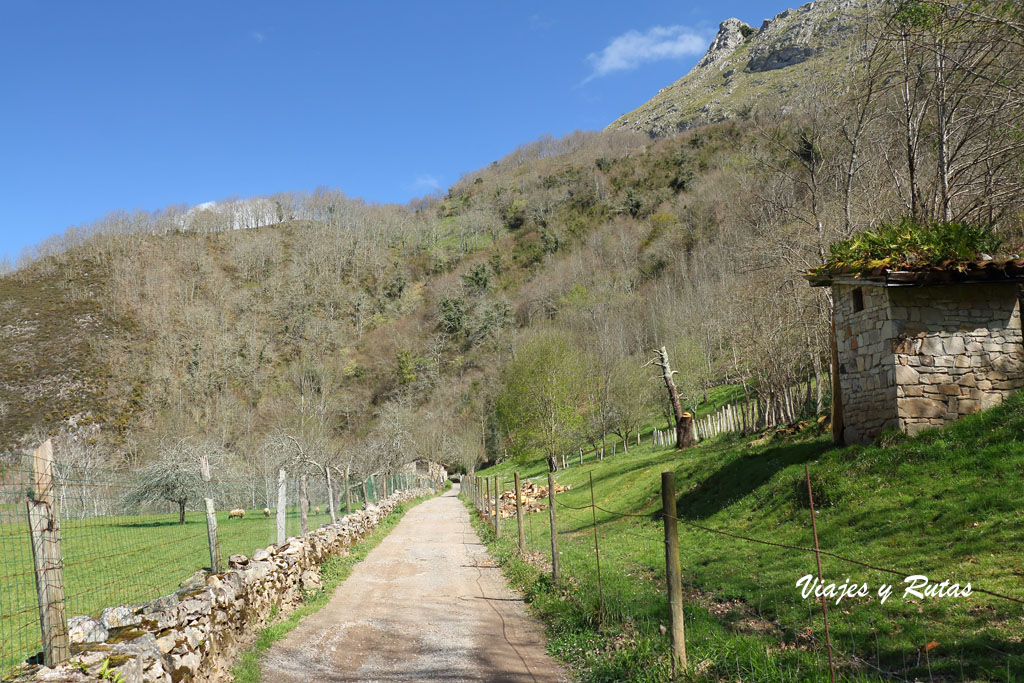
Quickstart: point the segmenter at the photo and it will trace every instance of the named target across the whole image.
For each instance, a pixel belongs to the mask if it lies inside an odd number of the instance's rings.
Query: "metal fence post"
[[[219,554],[216,511],[213,498],[209,462],[207,454],[201,454],[200,459],[200,469],[202,478],[204,482],[205,496],[204,500],[208,533],[208,538],[210,558],[210,568],[212,572],[217,573],[221,571]]]
[[[70,655],[64,600],[63,567],[59,518],[53,495],[52,462],[53,457],[52,442],[48,439],[35,452],[33,458],[33,486],[27,501],[27,505],[41,630],[44,665],[53,666],[68,659]]]
[[[287,499],[286,495],[287,489],[287,474],[284,468],[279,469],[278,484],[278,495],[276,515],[277,535],[277,545],[283,545],[286,538],[286,507]]]
[[[596,505],[594,491],[592,472],[589,475],[589,481],[592,504],[591,504],[593,527],[596,567],[599,597],[599,623],[603,623],[604,613],[603,590],[601,575],[600,556],[596,517]]]
[[[514,472],[514,477],[516,508],[519,550],[521,555],[525,555],[525,538],[523,512],[521,493],[520,476],[518,472]]]
[[[550,520],[552,555],[552,577],[554,584],[558,585],[559,577],[559,559],[557,535],[556,507],[555,498],[555,484],[553,474],[549,471],[548,478],[549,522]]]
[[[673,672],[686,668],[687,664],[681,590],[681,576],[678,547],[678,536],[674,479],[674,472],[662,472],[662,496],[666,561],[666,575],[669,598],[670,614],[670,631]]]
[[[809,468],[805,463],[805,475],[810,507],[815,554],[819,581],[822,585],[824,584],[820,556],[820,551],[816,526],[816,519],[813,495],[809,473]],[[827,601],[825,595],[822,593],[821,601],[824,623],[830,679],[834,683],[835,679],[835,672],[828,617]]]

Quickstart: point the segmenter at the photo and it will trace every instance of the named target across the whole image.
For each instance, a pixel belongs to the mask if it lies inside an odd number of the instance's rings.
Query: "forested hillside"
[[[815,82],[800,81],[801,98],[766,101],[724,121],[659,139],[623,129],[540,139],[463,178],[446,193],[401,206],[368,204],[327,188],[152,213],[119,211],[41,246],[0,281],[0,330],[7,350],[0,360],[0,440],[8,450],[57,432],[63,457],[133,467],[159,457],[171,438],[189,437],[232,453],[234,465],[269,483],[284,444],[362,474],[384,471],[420,455],[457,465],[568,448],[637,429],[638,423],[668,410],[651,359],[654,348],[667,346],[685,403],[693,405],[716,384],[737,384],[783,422],[828,404],[828,294],[807,286],[803,273],[824,261],[832,242],[900,218],[991,224],[1010,246],[1021,242],[1023,20],[1018,6],[990,1],[966,10],[938,0],[923,0],[894,11],[888,4],[849,36],[858,46],[839,87],[822,96]]]

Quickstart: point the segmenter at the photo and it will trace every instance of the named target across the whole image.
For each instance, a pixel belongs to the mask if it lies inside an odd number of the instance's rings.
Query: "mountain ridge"
[[[748,116],[754,107],[766,102],[777,103],[799,99],[808,84],[824,84],[846,72],[856,50],[857,25],[866,14],[883,4],[884,0],[816,0],[764,20],[759,30],[736,18],[723,20],[707,52],[686,75],[660,91],[646,103],[613,121],[606,129],[629,129],[660,137],[707,124]]]

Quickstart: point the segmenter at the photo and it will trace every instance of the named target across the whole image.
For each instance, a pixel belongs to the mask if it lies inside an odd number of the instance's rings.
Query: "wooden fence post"
[[[497,474],[494,478],[494,488],[493,511],[493,521],[495,536],[497,539],[500,533],[499,520],[500,516],[499,511],[500,500],[499,481]]]
[[[347,469],[345,470],[344,477],[345,495],[346,515],[351,514],[352,510],[351,501],[351,490],[349,478],[349,473]]]
[[[674,472],[662,472],[662,493],[666,562],[666,573],[670,611],[670,632],[673,672],[686,668],[687,662],[682,604],[680,563],[679,559]]]
[[[63,567],[59,518],[53,495],[52,462],[52,442],[48,439],[33,454],[33,486],[28,497],[27,504],[42,641],[44,665],[53,666],[67,660],[70,655],[64,600]]]
[[[328,505],[330,512],[330,516],[332,523],[336,522],[336,513],[334,495],[330,471],[330,467],[326,466],[324,467],[325,474],[328,499]]]
[[[491,512],[491,477],[485,477],[485,493],[484,504],[482,507],[485,517],[489,519]]]
[[[518,531],[518,538],[520,554],[525,556],[525,538],[523,514],[523,509],[521,495],[520,476],[518,472],[514,472],[514,477],[516,508]]]
[[[367,479],[362,479],[361,485],[363,496],[363,509],[366,509],[370,503],[368,489]]]
[[[549,472],[548,477],[549,520],[551,532],[552,560],[552,578],[555,585],[557,585],[559,580],[559,559],[557,533],[556,506],[555,499],[555,486],[553,474]]]
[[[200,469],[202,478],[204,482],[205,504],[211,572],[217,573],[221,571],[219,554],[216,512],[212,493],[211,476],[208,456],[203,453],[200,457]]]
[[[300,477],[299,506],[300,508],[300,524],[301,534],[304,538],[308,533],[308,502],[307,475],[303,473]]]
[[[279,469],[278,484],[278,495],[276,516],[277,536],[277,545],[283,545],[286,538],[286,507],[287,499],[286,495],[287,491],[287,474],[284,468]]]

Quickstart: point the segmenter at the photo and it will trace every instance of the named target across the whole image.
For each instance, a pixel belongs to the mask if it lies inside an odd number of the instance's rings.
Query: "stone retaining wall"
[[[171,683],[210,679],[228,670],[246,639],[264,627],[274,607],[286,612],[300,604],[302,592],[320,589],[320,565],[327,557],[341,553],[372,530],[401,503],[433,492],[425,489],[400,491],[368,508],[322,526],[303,537],[290,537],[283,545],[257,550],[251,558],[233,554],[229,559],[229,570],[216,575],[200,570],[174,593],[144,604],[106,608],[99,618],[75,617],[68,621],[72,644],[72,660],[53,668],[42,667],[28,673],[21,680],[60,682],[98,681],[104,665],[110,672],[105,679],[133,683]]]

